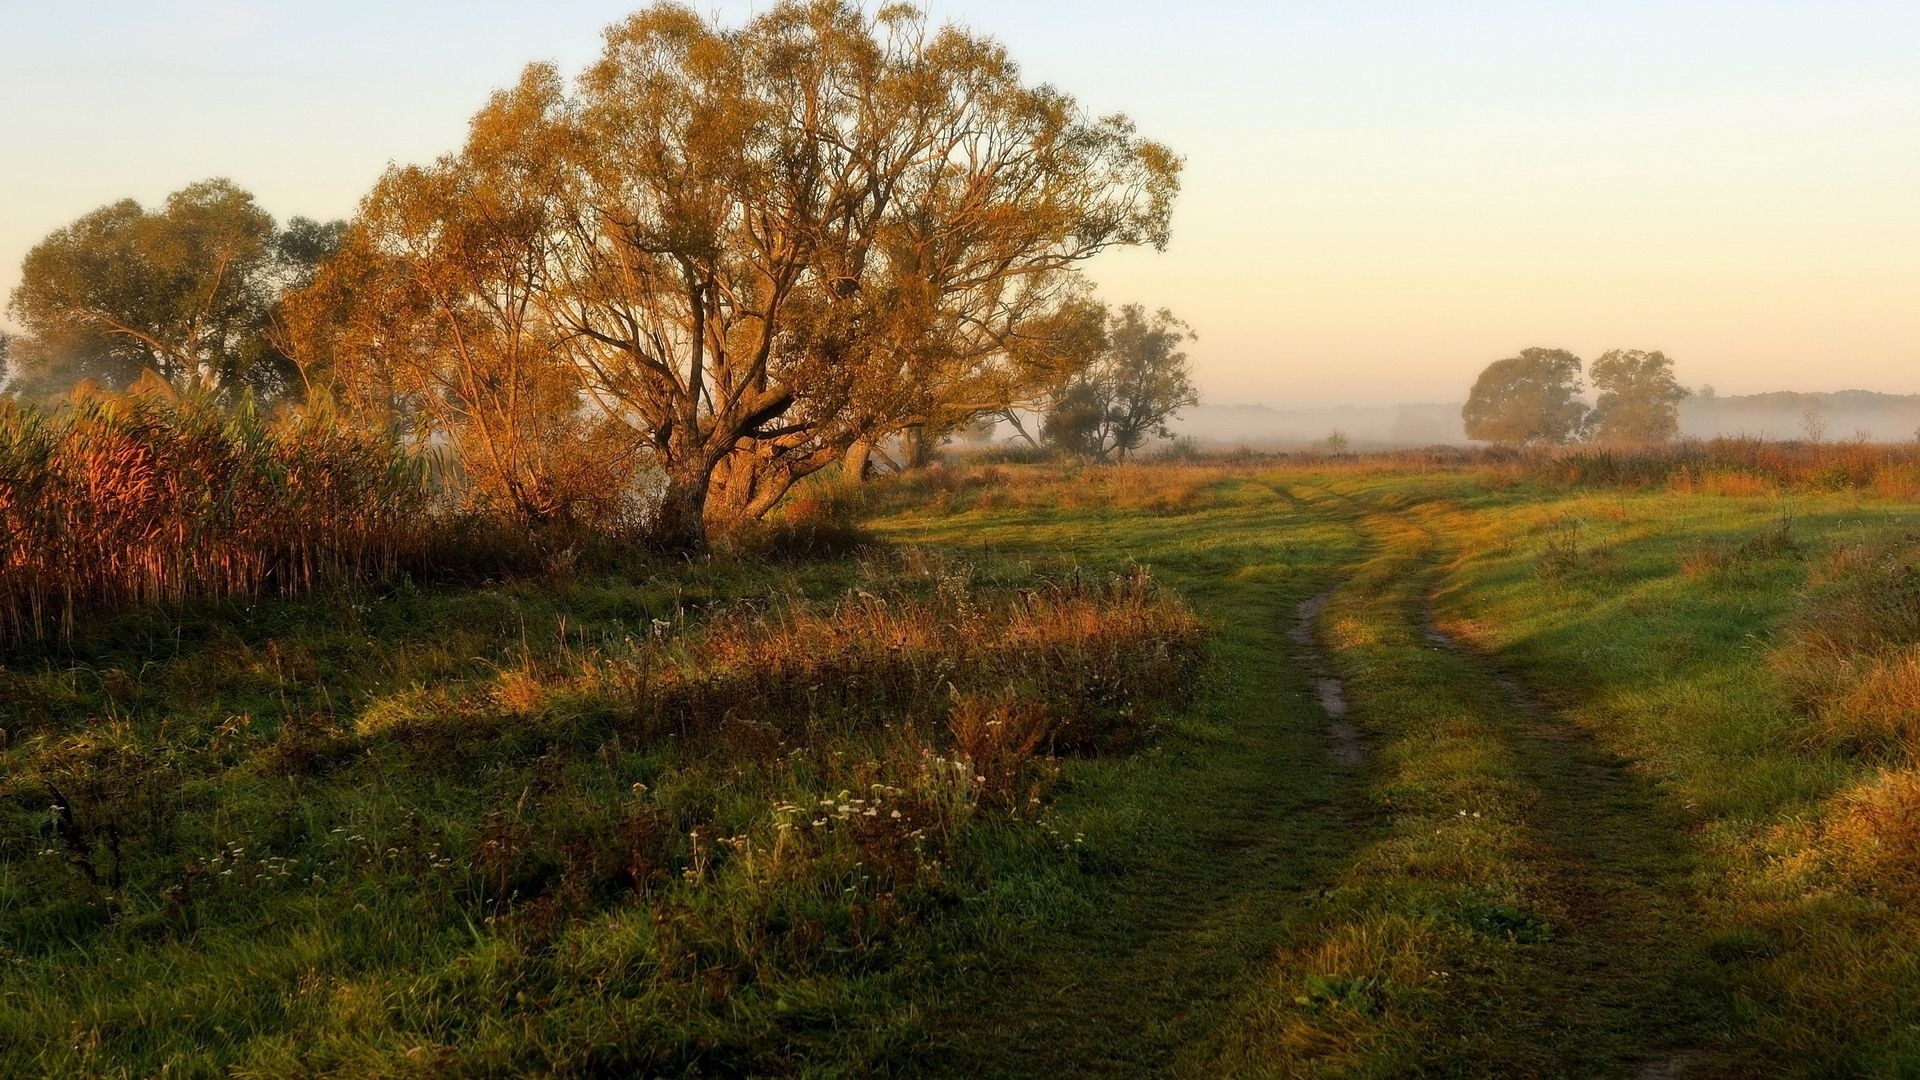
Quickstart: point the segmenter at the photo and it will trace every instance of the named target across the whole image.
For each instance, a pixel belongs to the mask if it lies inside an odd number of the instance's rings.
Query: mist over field
[[[1171,426],[1176,437],[1190,438],[1205,446],[1286,450],[1323,446],[1335,431],[1345,436],[1355,450],[1472,444],[1463,431],[1460,401],[1382,406],[1320,406],[1277,408],[1260,405],[1200,405],[1184,412]],[[1746,395],[1717,395],[1702,390],[1677,405],[1682,438],[1749,437],[1773,440],[1909,442],[1920,436],[1920,394],[1900,395],[1857,390],[1824,393],[1777,392]]]

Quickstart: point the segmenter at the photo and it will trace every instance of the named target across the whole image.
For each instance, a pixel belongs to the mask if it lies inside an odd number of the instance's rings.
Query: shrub
[[[830,486],[818,484],[791,494],[774,517],[739,523],[725,537],[727,546],[732,552],[777,560],[808,561],[851,557],[875,545],[874,537],[857,522],[860,495],[869,485],[838,484]]]
[[[1198,439],[1191,436],[1177,436],[1159,445],[1144,455],[1147,461],[1155,463],[1190,464],[1202,461],[1206,455]]]
[[[1048,447],[1037,447],[1017,442],[1008,442],[970,456],[971,463],[983,465],[1030,465],[1061,461],[1064,456],[1058,450]]]

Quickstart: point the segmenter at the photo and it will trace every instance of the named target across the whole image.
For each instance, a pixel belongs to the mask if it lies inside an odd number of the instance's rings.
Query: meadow
[[[937,468],[867,485],[813,484],[791,499],[784,519],[698,560],[642,555],[441,573],[400,546],[284,589],[272,572],[214,592],[102,594],[9,645],[0,666],[0,1071],[10,1075],[1583,1075],[1606,1076],[1900,1075],[1920,1070],[1920,570],[1910,451],[1722,444],[1651,455],[1335,457],[1094,467],[994,464]]]

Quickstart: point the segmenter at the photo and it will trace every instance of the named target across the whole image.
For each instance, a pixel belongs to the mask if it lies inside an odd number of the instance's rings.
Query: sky
[[[1920,3],[1900,2],[1292,2],[1288,0],[927,0],[930,13],[1000,38],[1033,80],[1055,83],[1097,115],[1123,111],[1188,161],[1168,251],[1106,254],[1088,267],[1107,300],[1169,307],[1200,333],[1191,351],[1204,398],[1211,404],[1367,405],[1460,400],[1484,364],[1532,345],[1570,348],[1589,359],[1614,346],[1665,350],[1683,382],[1729,393],[1853,388],[1920,393]],[[97,0],[66,4],[0,0],[0,295],[13,290],[22,256],[42,236],[95,207],[129,195],[151,205],[197,178],[228,176],[278,216],[346,217],[388,163],[425,161],[460,144],[470,115],[532,60],[552,60],[575,72],[597,52],[600,28],[640,6],[639,0]],[[734,22],[756,5],[716,0],[698,6]]]

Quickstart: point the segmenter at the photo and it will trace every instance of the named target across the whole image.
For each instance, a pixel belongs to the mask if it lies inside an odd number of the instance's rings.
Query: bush
[[[1196,463],[1204,459],[1205,452],[1198,440],[1190,436],[1179,436],[1160,444],[1143,456],[1150,463],[1189,464]]]
[[[1062,460],[1064,456],[1060,451],[1049,447],[1037,447],[1018,442],[1007,442],[973,455],[968,459],[970,463],[982,465],[1027,465],[1047,463]]]

